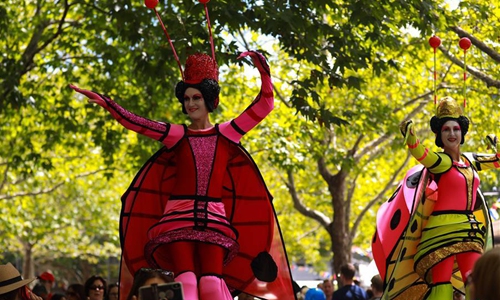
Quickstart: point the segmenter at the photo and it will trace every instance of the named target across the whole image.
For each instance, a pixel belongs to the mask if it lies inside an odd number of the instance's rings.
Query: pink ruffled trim
[[[214,231],[206,230],[208,231],[203,231],[188,229],[180,229],[173,231],[164,233],[149,241],[145,247],[145,256],[147,261],[150,266],[159,268],[160,267],[155,261],[153,257],[154,252],[158,247],[159,245],[171,243],[177,241],[193,241],[204,242],[218,245],[228,250],[228,252],[224,260],[224,266],[228,264],[237,254],[239,250],[239,245],[236,240]]]

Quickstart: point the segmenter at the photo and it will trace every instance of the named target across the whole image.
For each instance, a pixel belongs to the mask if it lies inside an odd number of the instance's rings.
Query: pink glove
[[[77,92],[84,95],[88,98],[88,102],[91,103],[96,103],[101,106],[104,107],[108,106],[107,105],[106,101],[98,94],[89,90],[81,89],[71,84],[68,86]]]
[[[249,56],[251,57],[254,64],[259,71],[261,73],[265,73],[270,76],[270,69],[265,57],[260,53],[255,51],[247,51],[242,53],[238,56],[238,60],[244,57]]]

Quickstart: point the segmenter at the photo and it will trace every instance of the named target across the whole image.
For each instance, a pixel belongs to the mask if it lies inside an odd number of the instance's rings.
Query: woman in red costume
[[[460,149],[469,128],[469,119],[463,115],[461,107],[452,97],[444,97],[437,105],[436,115],[430,121],[431,129],[436,134],[435,143],[443,152],[433,152],[423,146],[416,135],[412,121],[401,123],[401,129],[410,152],[425,168],[421,173],[411,170],[395,194],[379,211],[378,218],[389,221],[387,228],[377,221],[377,232],[374,238],[373,248],[380,271],[385,278],[385,293],[383,299],[453,299],[453,283],[459,281],[462,286],[466,279],[466,275],[480,256],[486,244],[488,220],[484,218],[484,209],[476,209],[482,200],[477,197],[479,182],[477,171],[500,167],[499,159],[500,153],[489,155],[462,153]],[[384,243],[391,244],[390,232],[396,235],[402,232],[402,236],[388,249]],[[405,215],[404,209],[397,208],[399,202],[407,206],[410,216]]]
[[[244,134],[253,128],[271,112],[274,106],[273,89],[269,67],[264,57],[259,52],[249,51],[241,54],[240,58],[250,56],[260,73],[262,84],[260,93],[247,109],[235,119],[221,124],[212,125],[209,114],[217,107],[219,98],[218,69],[216,63],[209,55],[197,54],[189,56],[185,66],[184,79],[176,85],[175,94],[182,106],[182,111],[189,116],[191,122],[188,126],[153,121],[131,113],[106,96],[74,86],[70,87],[89,98],[89,102],[96,103],[110,112],[112,116],[126,128],[161,142],[165,146],[143,166],[122,198],[123,202],[120,227],[122,249],[121,286],[121,300],[126,296],[134,273],[142,267],[160,268],[174,271],[175,280],[183,284],[185,299],[233,299],[230,293],[240,291],[266,299],[294,299],[290,272],[281,235],[269,193],[255,164],[239,143]]]

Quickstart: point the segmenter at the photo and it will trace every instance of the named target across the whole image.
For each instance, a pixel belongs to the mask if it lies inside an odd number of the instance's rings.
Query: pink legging
[[[432,269],[432,279],[433,283],[451,282],[451,276],[452,278],[454,260],[455,256],[450,256],[434,266]],[[476,252],[464,252],[456,255],[458,266],[461,273],[462,279],[465,284],[466,281],[466,276],[468,271],[472,270],[474,264],[481,254]]]
[[[195,273],[197,277],[199,277],[205,274],[217,275],[222,276],[223,262],[226,250],[218,245],[197,242],[181,241],[166,245],[165,246],[166,250],[172,258],[173,270],[174,274],[179,274],[183,272],[190,271]]]
[[[216,245],[198,242],[175,242],[165,247],[171,258],[174,274],[180,274],[176,276],[176,280],[183,283],[185,300],[211,300],[215,299],[224,300],[231,300],[233,299],[222,277],[223,261],[226,249]]]

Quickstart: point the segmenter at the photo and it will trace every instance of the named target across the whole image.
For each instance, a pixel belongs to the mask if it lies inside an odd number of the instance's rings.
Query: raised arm
[[[258,69],[261,76],[261,89],[259,93],[252,103],[245,110],[245,111],[236,118],[230,121],[224,123],[219,126],[221,133],[233,141],[238,143],[242,136],[252,129],[266,117],[274,108],[274,100],[273,87],[269,67],[264,56],[258,52],[252,51],[248,51],[241,54],[238,58],[242,58],[246,56],[250,56],[256,68]]]
[[[471,161],[476,170],[478,171],[487,169],[500,168],[500,153],[498,145],[498,140],[496,136],[491,134],[486,137],[486,143],[488,144],[488,148],[494,151],[494,154],[489,154],[467,153],[465,154]]]
[[[77,92],[85,95],[90,103],[95,103],[108,110],[113,117],[122,125],[126,128],[133,131],[159,141],[166,145],[168,148],[172,146],[183,136],[184,132],[183,126],[155,121],[139,116],[125,109],[109,98],[103,95],[87,90],[79,88],[73,85],[69,86]]]
[[[405,139],[405,143],[413,157],[414,157],[432,173],[438,174],[446,171],[451,168],[452,162],[450,158],[445,155],[441,155],[430,150],[422,145],[419,140],[415,133],[413,126],[413,122],[411,121],[406,121],[400,124],[400,128],[403,135]]]

